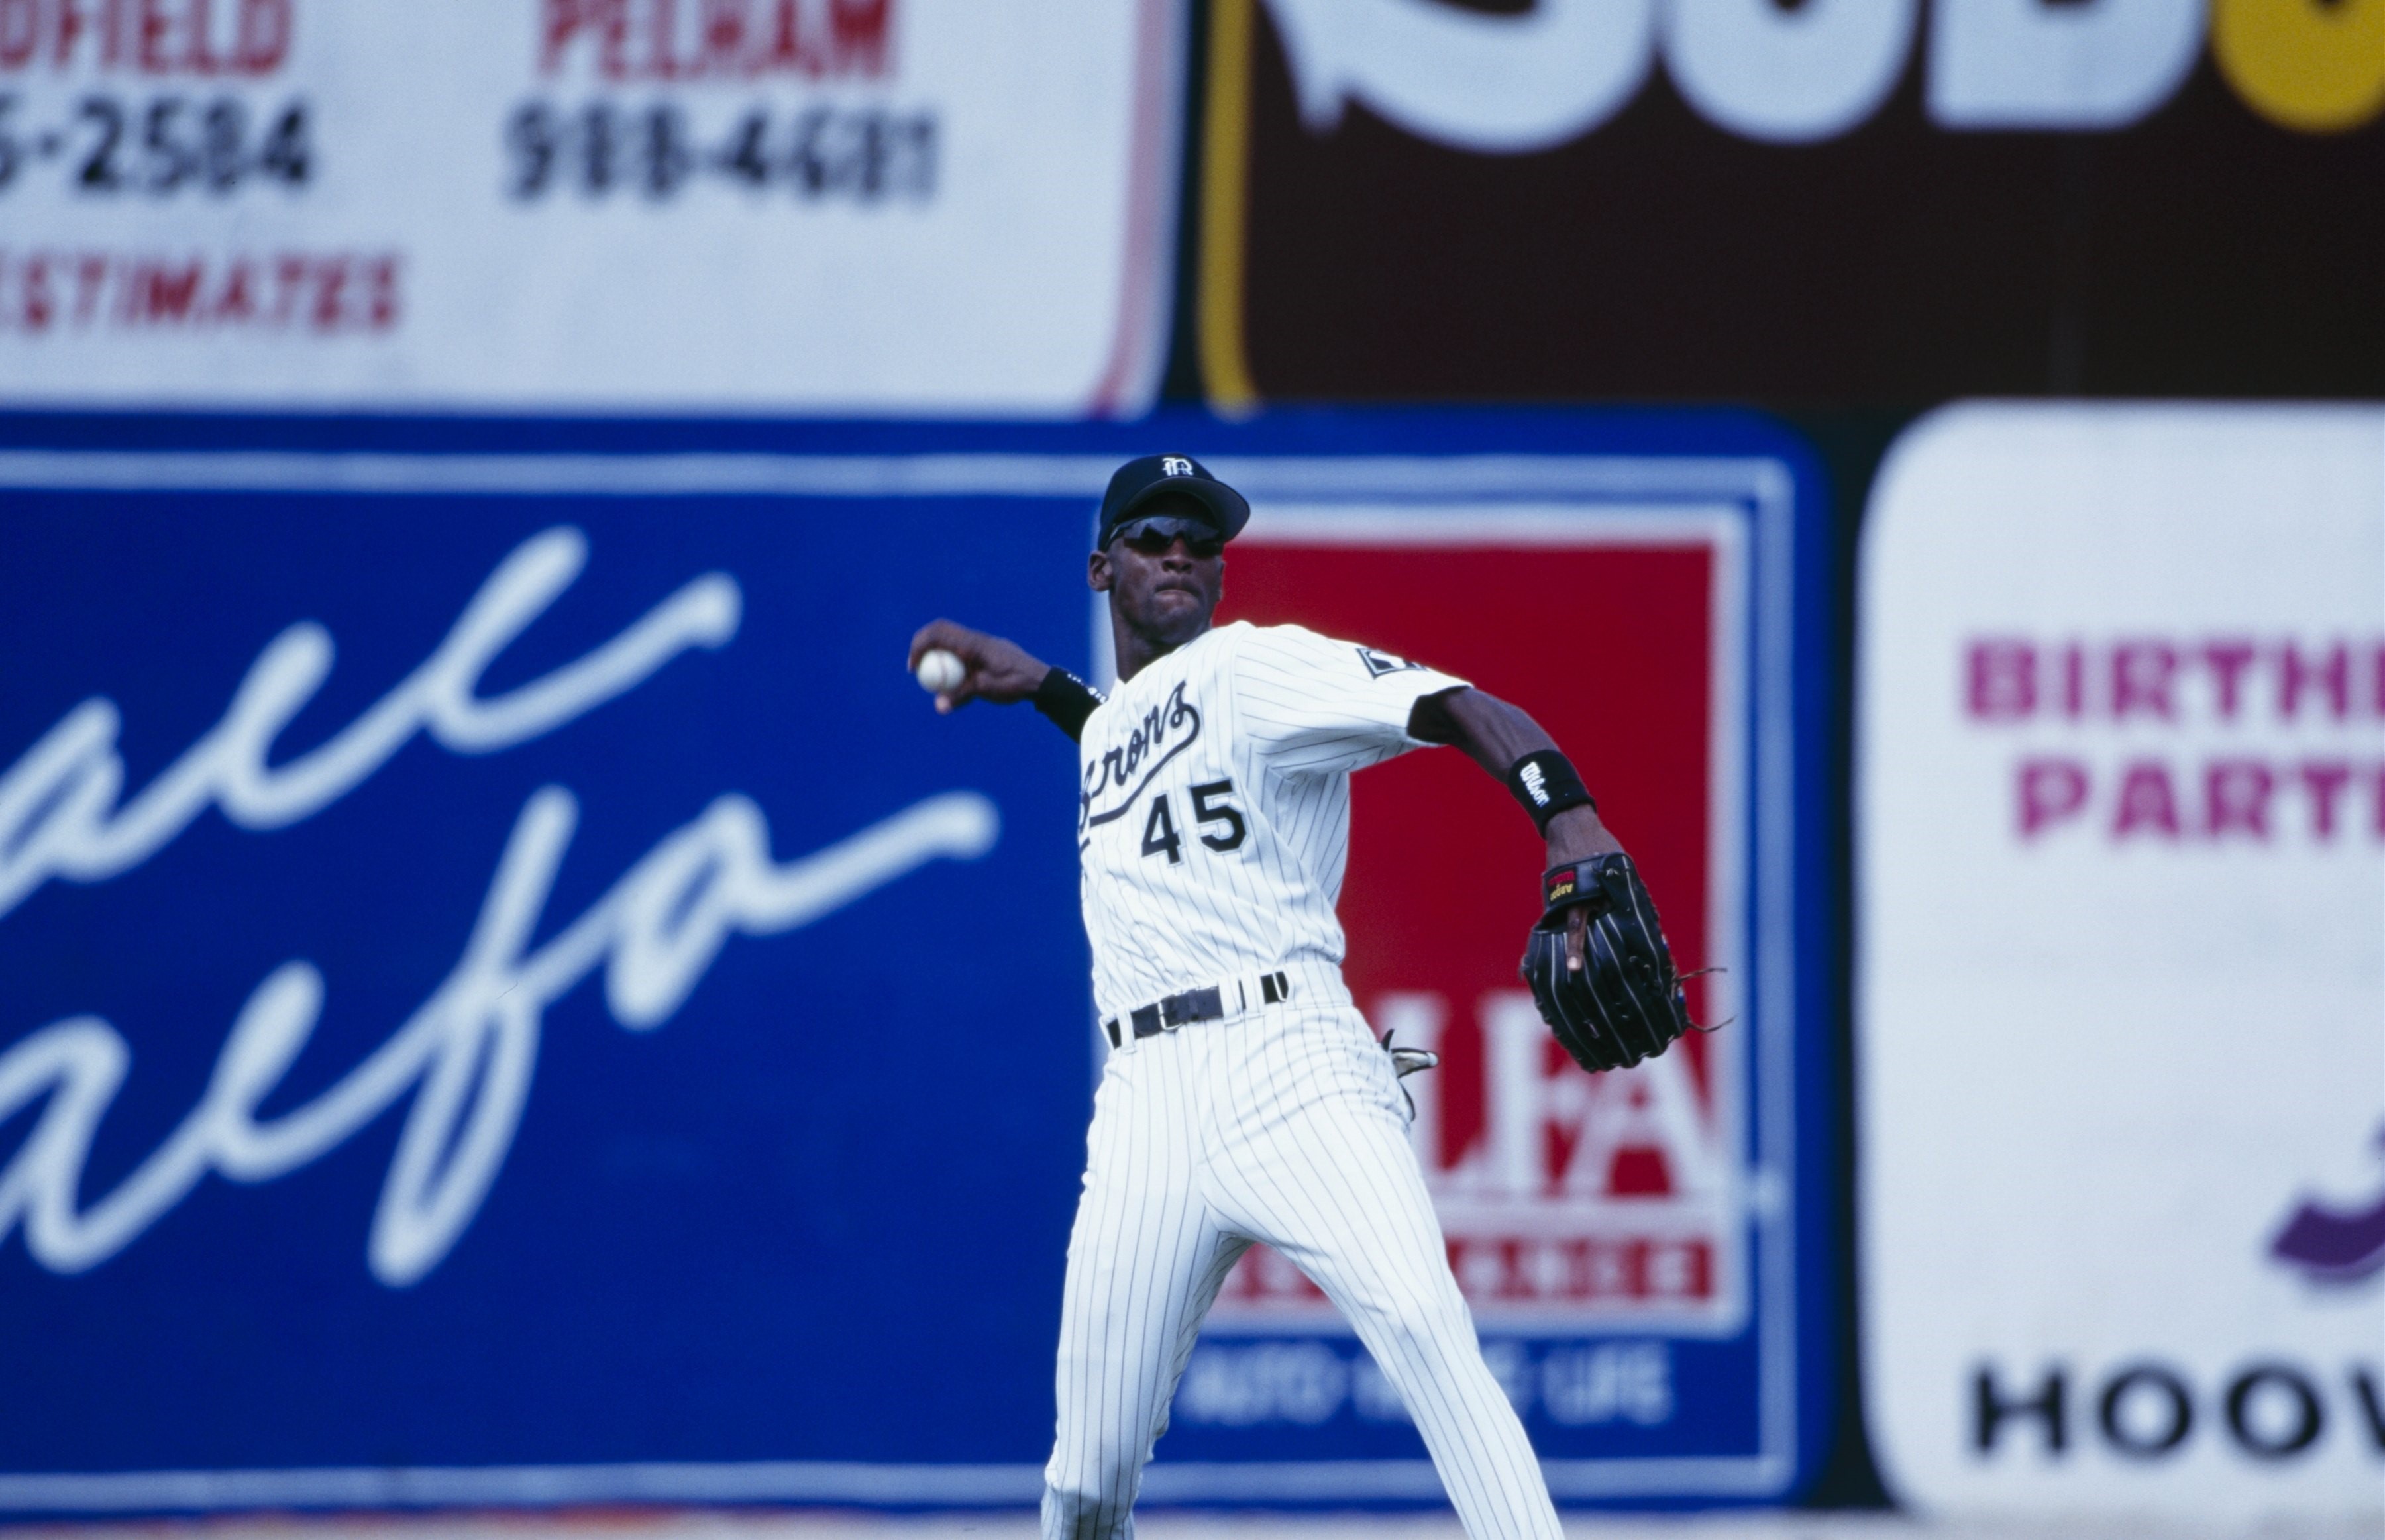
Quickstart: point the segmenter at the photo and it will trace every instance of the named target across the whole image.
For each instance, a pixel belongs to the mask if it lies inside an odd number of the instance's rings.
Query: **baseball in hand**
[[[921,656],[915,675],[922,689],[940,694],[955,687],[966,677],[966,668],[961,659],[952,652],[942,649],[931,649]]]

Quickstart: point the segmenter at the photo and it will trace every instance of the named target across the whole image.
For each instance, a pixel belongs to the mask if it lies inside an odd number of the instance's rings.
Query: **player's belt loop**
[[[1264,1003],[1274,1004],[1288,1000],[1291,992],[1287,974],[1280,970],[1262,975],[1260,979]]]

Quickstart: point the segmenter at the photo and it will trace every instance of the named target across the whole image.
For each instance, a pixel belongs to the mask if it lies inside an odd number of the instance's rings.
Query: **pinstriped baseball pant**
[[[1405,1402],[1472,1540],[1542,1540],[1562,1533],[1522,1424],[1485,1364],[1406,1134],[1406,1111],[1390,1062],[1355,1010],[1280,1007],[1143,1039],[1110,1055],[1096,1098],[1086,1174],[1069,1244],[1057,1371],[1058,1422],[1042,1511],[1046,1540],[1132,1535],[1132,1502],[1202,1323],[1232,1263],[1254,1241],[1271,1245],[1316,1282],[1347,1319]]]

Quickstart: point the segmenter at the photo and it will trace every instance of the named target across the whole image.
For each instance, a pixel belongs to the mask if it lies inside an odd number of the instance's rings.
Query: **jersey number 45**
[[[1248,832],[1242,812],[1222,800],[1234,790],[1229,778],[1188,788],[1196,825],[1222,825],[1223,833],[1201,833],[1199,842],[1217,852],[1230,852],[1241,847]],[[1155,792],[1141,843],[1143,857],[1164,854],[1171,865],[1182,863],[1181,842],[1167,791]]]

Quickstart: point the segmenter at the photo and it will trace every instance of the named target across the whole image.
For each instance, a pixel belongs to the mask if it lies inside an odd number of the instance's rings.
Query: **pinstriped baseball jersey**
[[[1105,1018],[1168,995],[1294,963],[1334,977],[1345,943],[1335,909],[1347,860],[1350,773],[1423,745],[1405,731],[1416,701],[1467,682],[1378,651],[1292,626],[1259,627],[1239,621],[1209,631],[1122,682],[1082,727],[1080,829],[1082,913],[1093,951],[1096,1007]]]
[[[1350,773],[1420,745],[1405,729],[1416,701],[1464,682],[1380,652],[1296,627],[1235,624],[1211,630],[1125,680],[1082,724],[1080,834],[1083,905],[1100,1012],[1110,1020],[1172,995],[1219,986],[1223,1011],[1179,1030],[1113,1036],[1089,1136],[1087,1170],[1070,1241],[1055,1385],[1057,1418],[1043,1506],[1044,1540],[1132,1540],[1132,1505],[1201,1324],[1233,1261],[1255,1242],[1272,1246],[1326,1291],[1400,1393],[1473,1540],[1561,1540],[1561,1529],[1521,1422],[1485,1364],[1417,1165],[1393,1066],[1340,981],[1343,938],[1335,911],[1347,855]],[[1246,1000],[1240,982],[1269,973],[1292,981],[1288,994],[1263,984]]]

